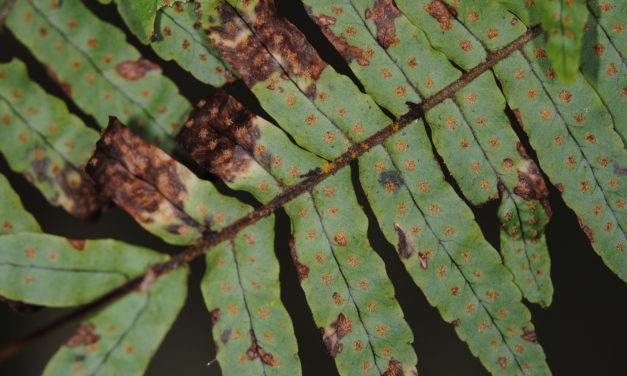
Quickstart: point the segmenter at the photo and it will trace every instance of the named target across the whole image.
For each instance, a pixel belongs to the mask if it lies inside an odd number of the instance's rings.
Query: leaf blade
[[[62,237],[47,234],[23,232],[22,233],[3,235],[0,240],[0,267],[3,271],[0,275],[0,294],[10,299],[40,305],[62,307],[83,304],[93,300],[142,273],[152,264],[164,260],[165,256],[149,250],[109,239],[101,240],[69,240]]]
[[[0,65],[0,115],[2,122],[0,129],[0,148],[11,168],[23,174],[53,205],[60,206],[70,213],[84,219],[90,219],[97,215],[102,204],[97,196],[94,186],[82,170],[91,152],[91,146],[97,139],[97,132],[88,128],[78,117],[71,115],[62,101],[48,94],[28,77],[25,64],[16,59],[12,62]]]
[[[258,374],[271,375],[301,375],[301,370],[298,358],[295,336],[291,326],[284,324],[290,321],[290,317],[283,308],[279,294],[279,281],[275,277],[279,272],[278,263],[275,258],[264,256],[264,249],[271,250],[273,246],[273,236],[274,218],[270,217],[261,221],[252,228],[240,234],[232,241],[224,242],[206,256],[207,268],[201,286],[207,309],[211,312],[214,341],[219,345],[217,358],[224,375]]]

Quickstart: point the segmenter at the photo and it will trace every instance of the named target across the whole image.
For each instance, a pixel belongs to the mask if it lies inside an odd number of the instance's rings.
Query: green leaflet
[[[150,265],[165,260],[166,256],[144,249],[113,240],[69,240],[58,236],[36,233],[22,232],[22,233],[2,235],[0,243],[0,294],[10,299],[40,305],[59,307],[83,304],[93,300],[128,281],[132,278],[145,272]]]
[[[24,209],[18,195],[14,192],[5,176],[0,173],[0,197],[2,197],[2,201],[0,201],[0,236],[13,233],[26,232],[41,232],[41,229],[39,225],[32,215]]]
[[[292,257],[316,323],[323,330],[323,339],[341,374],[379,375],[389,369],[402,369],[409,375],[414,373],[415,356],[410,346],[412,335],[402,319],[402,312],[395,301],[393,289],[384,271],[384,265],[371,248],[366,237],[367,223],[355,199],[348,170],[344,170],[314,189],[287,204],[285,208],[292,222]],[[320,168],[325,161],[293,145],[284,133],[272,124],[253,115],[239,103],[224,93],[218,93],[202,103],[178,136],[178,140],[199,164],[222,178],[233,188],[247,190],[255,194],[261,201],[266,202],[291,185],[301,181],[310,172]]]
[[[169,136],[178,130],[180,123],[190,108],[188,102],[178,94],[176,86],[168,79],[161,75],[157,65],[141,57],[135,49],[124,41],[124,33],[116,28],[99,20],[78,0],[66,0],[62,8],[46,0],[18,1],[7,19],[7,25],[14,35],[41,61],[46,63],[52,78],[59,82],[64,90],[84,111],[93,116],[103,127],[107,122],[108,116],[114,115],[128,123],[143,137],[167,150],[172,150],[173,143]]]
[[[279,294],[280,289],[278,277],[280,267],[274,258],[263,254],[264,250],[273,250],[274,219],[270,217],[262,220],[251,230],[245,230],[233,240],[224,242],[209,252],[206,258],[207,270],[201,286],[207,307],[211,313],[213,333],[218,349],[217,359],[225,376],[252,375],[300,375],[301,371],[297,353],[286,351],[285,347],[296,348],[293,331],[285,325],[290,319],[281,302]]]
[[[94,179],[104,195],[129,212],[144,228],[168,242],[183,245],[192,244],[210,231],[218,231],[250,212],[250,208],[236,199],[221,195],[210,182],[198,179],[192,172],[156,147],[145,142],[113,118],[109,127],[104,131],[87,170]],[[278,277],[278,264],[273,250],[274,230],[274,216],[248,228],[231,243],[226,242],[208,254],[207,276],[203,285],[204,294],[210,308],[229,307],[233,295],[245,300],[247,305],[256,309],[246,310],[243,304],[236,308],[240,324],[251,328],[237,344],[255,349],[246,360],[249,367],[266,367],[266,374],[300,374],[300,366],[297,359],[297,345],[288,315],[280,300],[280,289]],[[239,369],[240,357],[247,354],[237,346],[219,346],[218,357],[226,374],[232,374]],[[214,341],[222,343],[224,328],[231,328],[228,319],[223,322],[214,320]],[[262,337],[271,329],[279,342]],[[221,267],[220,263],[212,262],[216,257],[229,261],[228,265]],[[228,273],[228,281],[213,276],[217,273]],[[262,357],[262,350],[271,355],[276,362],[270,362],[267,355]],[[225,289],[224,282],[230,283],[227,290],[233,294],[223,294]],[[259,310],[268,310],[262,317],[257,316]],[[212,288],[211,284],[221,282],[218,288]],[[240,263],[233,263],[233,257],[237,257]],[[227,361],[237,358],[236,362]]]
[[[580,57],[585,24],[588,18],[588,12],[586,8],[586,0],[540,0],[537,4],[538,9],[543,28],[546,32],[547,37],[546,50],[558,77],[565,83],[571,83],[574,79],[579,69]]]
[[[599,98],[594,95],[583,78],[578,77],[567,87],[557,81],[546,78],[545,73],[549,68],[549,63],[541,52],[544,46],[536,40],[524,48],[524,53],[517,53],[496,66],[495,70],[503,86],[509,105],[518,110],[530,141],[536,150],[543,169],[562,193],[564,200],[578,215],[582,228],[605,263],[623,280],[627,280],[627,257],[624,251],[626,240],[624,228],[627,224],[624,206],[624,190],[625,178],[622,172],[627,155],[620,139],[613,130],[611,119]],[[514,78],[522,73],[526,79],[520,80]]]
[[[186,284],[188,272],[187,268],[180,268],[158,278],[152,285],[131,293],[84,320],[76,332],[57,352],[50,361],[44,371],[43,376],[62,376],[78,374],[83,375],[104,376],[120,374],[131,376],[143,375],[147,365],[176,318],[185,301],[187,294]]]
[[[194,10],[195,4],[192,2],[185,4],[177,2],[175,6],[156,7],[160,1],[154,0],[148,1],[149,5],[146,10],[140,9],[134,9],[136,1],[126,0],[118,0],[117,3],[120,14],[133,33],[145,44],[150,44],[157,54],[165,60],[173,60],[199,80],[219,88],[233,78],[233,74],[229,67],[223,62],[203,31],[202,31]],[[147,31],[138,26],[138,19],[150,24],[146,26]],[[147,1],[139,1],[143,6]]]
[[[535,209],[538,198],[546,202],[548,194],[545,184],[534,163],[528,158],[512,128],[501,125],[510,123],[504,112],[505,101],[491,74],[484,74],[459,91],[454,98],[437,106],[425,115],[432,129],[433,141],[465,195],[473,204],[482,204],[503,195],[503,205],[515,206],[512,213],[519,224],[517,228],[510,227],[514,232],[501,238],[511,247],[524,250],[528,261],[524,271],[519,270],[520,264],[506,264],[514,273],[518,284],[529,301],[549,305],[552,298],[552,286],[549,275],[549,263],[536,264],[526,251],[529,246],[526,238],[517,234],[519,227],[538,227],[520,220],[530,209],[515,197],[525,197]],[[462,74],[450,64],[444,55],[432,49],[423,32],[412,25],[389,0],[353,0],[341,3],[330,1],[306,1],[310,15],[323,30],[328,38],[343,55],[370,95],[398,117],[408,111],[407,100],[417,103],[455,81]],[[546,245],[534,239],[534,247],[544,261],[549,259]],[[498,43],[508,43],[516,36],[499,39]],[[355,59],[356,51],[363,51],[364,59]],[[495,12],[488,9],[485,17]],[[396,235],[387,240],[396,242]],[[524,26],[520,25],[519,30],[524,32]],[[503,194],[499,192],[499,183]],[[531,179],[533,184],[527,185]]]
[[[0,64],[0,150],[11,167],[25,176],[52,204],[60,206],[72,214],[85,219],[94,217],[100,208],[100,201],[97,196],[93,185],[81,169],[91,154],[92,146],[98,138],[97,132],[86,127],[78,117],[71,115],[62,101],[46,93],[28,77],[25,66],[21,61],[14,59],[11,63]]]
[[[508,104],[520,117],[524,131],[529,135],[530,142],[537,152],[541,166],[559,190],[563,192],[563,198],[579,217],[582,228],[590,239],[593,246],[608,266],[625,281],[627,277],[627,256],[623,250],[626,241],[624,232],[625,222],[622,166],[627,156],[619,136],[614,132],[611,114],[590,84],[579,73],[571,84],[567,85],[555,79],[555,70],[546,57],[546,45],[537,37],[522,49],[522,53],[517,53],[497,65],[494,70],[503,86]],[[510,14],[495,2],[492,6],[503,14]],[[484,6],[483,2],[471,0],[475,7]],[[473,32],[475,26],[469,24],[469,31]]]

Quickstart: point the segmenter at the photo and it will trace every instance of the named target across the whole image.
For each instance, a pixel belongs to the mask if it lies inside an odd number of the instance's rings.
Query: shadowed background
[[[565,206],[556,189],[551,189],[553,217],[547,228],[547,239],[552,261],[552,276],[555,287],[554,303],[547,310],[528,303],[536,329],[554,375],[627,375],[627,365],[623,358],[627,352],[627,285],[620,281],[601,261],[578,226],[575,214]],[[444,322],[435,308],[431,307],[405,270],[393,247],[386,242],[366,202],[365,195],[358,182],[358,168],[355,163],[351,167],[358,197],[370,219],[368,236],[373,246],[385,261],[388,274],[396,287],[396,295],[415,336],[414,346],[419,358],[418,369],[422,375],[455,375],[476,376],[488,374],[462,341],[458,339],[452,327]],[[209,315],[204,305],[199,287],[204,269],[204,261],[193,262],[187,303],[145,374],[152,376],[187,375],[220,375],[219,364],[206,365],[215,357]],[[169,245],[146,232],[118,207],[103,214],[96,222],[87,224],[52,206],[21,176],[9,170],[4,159],[0,155],[0,171],[8,177],[13,187],[20,195],[27,210],[34,214],[45,232],[76,238],[114,238],[168,253],[179,252],[182,248]],[[282,299],[294,323],[304,376],[337,374],[332,359],[327,355],[319,329],[315,326],[289,255],[290,224],[284,211],[276,213],[276,252],[281,264]],[[18,355],[0,364],[0,375],[28,376],[41,374],[47,361],[75,330],[77,323],[45,338]],[[5,30],[0,33],[0,63],[18,57],[27,63],[30,76],[47,91],[65,100],[72,112],[78,115],[89,125],[97,129],[95,121],[72,104],[59,88],[46,74],[42,65]],[[66,309],[43,309],[33,314],[19,315],[0,302],[0,344],[19,337],[70,311]],[[350,74],[347,66],[305,14],[301,4],[295,1],[276,0],[280,13],[301,28],[323,57],[342,73]],[[174,63],[163,61],[129,34],[128,39],[147,58],[160,64],[165,74],[175,82],[182,94],[194,104],[209,93],[211,88],[197,81]],[[496,246],[498,242],[497,204],[492,203],[474,211],[487,240]],[[236,83],[227,90],[255,112],[264,114],[244,84]],[[103,6],[91,1],[84,2],[103,19],[125,29],[114,6]],[[252,195],[229,191],[221,183],[221,189],[254,205]],[[519,132],[524,144],[527,139]]]

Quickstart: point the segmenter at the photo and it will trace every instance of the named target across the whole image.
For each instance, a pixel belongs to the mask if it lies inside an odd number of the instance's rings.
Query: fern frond
[[[510,124],[504,112],[505,101],[491,74],[484,74],[459,91],[455,97],[437,106],[426,114],[426,120],[431,127],[434,143],[467,198],[477,205],[502,196],[503,204],[515,209],[503,213],[500,219],[503,223],[513,217],[518,223],[517,227],[509,226],[510,233],[503,230],[504,251],[523,251],[525,271],[519,271],[520,263],[509,264],[510,256],[506,257],[506,264],[515,274],[517,283],[529,301],[549,305],[552,297],[552,285],[549,274],[548,252],[544,244],[537,241],[544,231],[543,227],[521,220],[530,210],[528,206],[539,207],[538,200],[542,200],[545,210],[549,211],[546,186],[534,163],[527,155],[513,130],[502,124]],[[353,0],[343,5],[333,2],[306,1],[310,6],[310,14],[337,49],[344,52],[344,56],[371,96],[381,104],[398,116],[408,112],[407,100],[418,102],[455,81],[461,74],[442,54],[432,49],[423,32],[413,26],[391,1]],[[371,56],[363,61],[350,59],[350,51],[362,51]],[[536,263],[530,256],[530,247],[544,263]],[[532,238],[520,234],[531,232],[530,226],[539,232]],[[380,87],[390,87],[396,90],[381,90]],[[409,93],[399,96],[399,89]],[[516,199],[522,196],[528,203]],[[434,73],[433,66],[439,67]]]
[[[274,248],[274,218],[270,217],[261,221],[252,228],[245,230],[232,240],[224,242],[209,252],[206,259],[208,268],[201,285],[203,295],[213,323],[213,334],[218,350],[217,359],[225,376],[252,375],[275,375],[296,376],[301,374],[301,369],[297,354],[293,331],[289,325],[290,319],[281,302],[279,294],[279,266],[275,259],[264,253]]]
[[[46,234],[22,232],[14,234],[3,235],[0,256],[0,294],[11,299],[33,304],[59,307],[83,304],[91,301],[128,281],[132,278],[145,272],[151,264],[163,261],[166,257],[151,251],[113,240],[69,240],[62,237]]]
[[[409,376],[415,371],[416,358],[410,345],[413,339],[410,331],[402,319],[402,312],[395,300],[392,286],[384,271],[386,267],[370,247],[366,237],[367,221],[353,194],[349,171],[341,171],[316,188],[287,204],[285,208],[292,222],[292,257],[315,320],[323,332],[323,338],[330,354],[335,359],[340,375],[361,374],[378,375],[390,369],[399,369]],[[302,181],[307,174],[318,170],[325,164],[323,160],[293,145],[284,133],[272,124],[253,115],[239,103],[224,93],[219,93],[202,103],[178,136],[179,141],[199,164],[221,177],[233,188],[248,190],[265,203],[291,185]]]
[[[103,376],[123,373],[130,376],[139,376],[144,374],[149,362],[179,313],[186,299],[188,268],[182,267],[154,281],[148,281],[140,288],[100,311],[85,319],[75,333],[57,352],[51,359],[43,373],[44,376],[63,376],[77,374],[83,374]]]
[[[60,206],[72,214],[85,219],[92,218],[100,209],[101,204],[92,183],[82,170],[91,153],[92,146],[98,137],[97,132],[85,126],[79,118],[70,114],[65,104],[60,100],[48,94],[28,77],[25,66],[19,59],[0,66],[0,149],[11,168],[23,174],[52,204]]]
[[[261,5],[254,3],[239,4],[235,2],[216,7],[214,2],[204,2],[202,8],[205,19],[219,20],[220,25],[207,25],[207,31],[219,50],[232,67],[238,70],[244,80],[258,96],[263,107],[303,146],[318,153],[324,150],[328,156],[330,146],[338,143],[336,137],[327,137],[325,146],[316,137],[298,138],[313,128],[318,132],[326,132],[333,135],[332,131],[341,130],[346,136],[341,141],[347,145],[366,137],[387,122],[385,115],[376,108],[368,97],[358,91],[355,86],[342,82],[347,78],[339,75],[322,61],[309,45],[304,45],[304,37],[289,24],[277,17],[271,3]],[[388,202],[385,211],[390,212],[389,197],[397,192],[404,194],[409,188],[405,182],[414,181],[404,177],[404,160],[389,164],[384,157],[382,170],[391,169],[362,184],[376,186],[379,190],[372,194],[371,201]],[[495,275],[504,290],[504,304],[513,311],[512,320],[530,329],[529,313],[519,301],[520,297],[510,275],[503,267],[499,266]],[[485,352],[480,355],[487,367],[495,372],[524,371],[522,362],[517,362],[518,356],[508,345],[507,341],[501,344],[500,356],[494,357],[499,351],[493,353]],[[408,150],[415,155],[416,160],[430,160],[437,165],[430,151],[425,155],[423,150],[414,151],[405,141],[397,139],[395,143],[386,143],[383,149],[386,154],[393,154],[395,149]],[[533,345],[530,366],[548,373],[541,347]],[[300,101],[315,110],[309,118],[314,121],[304,125],[298,117],[304,113],[289,110]],[[246,58],[248,52],[267,63],[264,70],[254,70],[242,63]],[[383,158],[370,151],[360,159],[360,164],[366,164],[370,170]],[[394,206],[402,216],[410,207],[421,208],[409,196],[404,202],[398,201]],[[471,348],[476,352],[484,348],[481,339],[470,337]],[[356,127],[347,114],[358,113],[361,120],[368,124]],[[500,262],[498,255],[486,243],[486,254]],[[395,228],[394,222],[382,221],[385,232]],[[506,337],[505,328],[499,325],[492,329]],[[293,49],[287,40],[297,41],[298,49]],[[509,342],[522,340],[511,333]],[[427,140],[424,136],[405,138],[415,140]],[[424,261],[416,251],[414,258]],[[484,300],[483,296],[475,295],[475,300]],[[481,312],[487,317],[488,311],[481,307]],[[476,329],[475,323],[463,324]],[[479,229],[473,226],[473,230],[479,233]],[[289,33],[289,38],[280,36]],[[455,320],[445,316],[448,321]],[[430,202],[428,206],[438,203]]]
[[[300,374],[300,366],[297,360],[297,347],[289,317],[281,302],[278,278],[278,264],[273,250],[274,217],[250,227],[235,239],[224,243],[207,256],[207,269],[203,290],[209,310],[221,310],[226,321],[214,320],[214,341],[221,344],[217,356],[226,374],[236,374],[240,369],[240,359],[248,362],[249,370],[265,369],[267,374]],[[210,232],[220,230],[238,218],[250,214],[250,208],[234,199],[221,195],[210,182],[200,180],[190,171],[156,147],[145,142],[113,118],[100,140],[87,170],[104,194],[128,212],[147,230],[173,244],[192,244]],[[226,346],[224,342],[224,331],[230,329],[233,336],[237,330],[244,334]],[[271,331],[277,339],[281,339],[280,346],[270,337],[264,336]],[[231,319],[236,317],[237,327]],[[216,289],[214,283],[220,283]]]
[[[81,109],[93,116],[102,127],[106,126],[109,115],[114,115],[128,123],[143,137],[167,150],[171,150],[174,142],[168,137],[177,131],[184,116],[190,109],[188,102],[179,94],[175,85],[161,74],[157,65],[145,59],[130,45],[126,43],[124,33],[115,27],[99,20],[78,0],[67,0],[63,7],[58,7],[57,3],[44,0],[18,1],[7,18],[7,25],[14,35],[41,61],[45,63],[52,76]]]

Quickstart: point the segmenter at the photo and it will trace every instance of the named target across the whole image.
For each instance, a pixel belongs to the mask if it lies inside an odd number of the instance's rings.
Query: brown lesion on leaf
[[[451,20],[457,17],[457,12],[455,8],[444,2],[439,0],[436,0],[424,5],[424,10],[431,16],[436,19],[440,26],[443,30],[447,30],[451,28]]]
[[[155,146],[149,144],[134,134],[114,117],[110,117],[109,125],[103,133],[96,146],[96,150],[89,162],[86,170],[95,182],[102,196],[108,198],[127,211],[137,220],[143,223],[152,223],[157,212],[165,207],[169,207],[174,219],[178,219],[181,224],[169,226],[167,231],[176,232],[184,236],[192,228],[197,228],[202,234],[206,229],[183,211],[184,203],[188,197],[187,191],[178,172],[177,162]]]
[[[214,325],[216,324],[219,319],[221,315],[221,311],[220,308],[216,308],[210,311],[210,316],[211,324]]]
[[[68,238],[66,239],[71,246],[78,251],[82,251],[85,249],[85,245],[86,241],[85,240],[81,240],[71,239]]]
[[[66,163],[55,176],[56,182],[67,197],[71,198],[72,205],[66,208],[71,214],[80,218],[88,220],[94,219],[99,213],[104,204],[103,198],[98,195],[96,188],[93,182],[84,171],[82,167],[77,168]]]
[[[596,242],[595,241],[594,233],[591,228],[584,224],[581,217],[578,216],[577,218],[579,225],[583,231],[590,241],[592,243]]]
[[[40,182],[45,182],[61,191],[49,199],[52,203],[62,205],[71,214],[85,220],[91,220],[98,216],[105,201],[98,194],[92,180],[87,175],[82,168],[65,162],[63,166],[51,165],[51,161],[49,157],[36,158],[31,162],[31,166],[34,177],[28,172],[23,173],[24,177],[31,183]],[[61,198],[61,192],[65,196],[63,200]]]
[[[260,81],[266,81],[273,73],[277,72],[294,77],[305,77],[317,80],[327,65],[319,56],[300,31],[292,24],[280,17],[272,0],[262,0],[258,4],[253,11],[254,22],[250,20],[248,16],[239,14],[232,6],[225,4],[217,8],[220,18],[219,24],[211,27],[205,31],[216,48],[225,59],[240,75],[249,87]]]
[[[510,362],[508,357],[499,357],[498,359],[498,363],[500,366],[500,367],[504,369],[508,367],[509,363]]]
[[[203,100],[192,114],[176,138],[177,142],[187,151],[198,164],[228,182],[233,181],[236,177],[245,173],[254,161],[252,154],[259,136],[259,130],[254,124],[255,115],[246,109],[243,105],[223,91],[219,90],[206,100]],[[262,156],[261,160],[268,160],[268,167],[271,159],[271,155]]]
[[[220,336],[220,339],[223,344],[227,344],[227,343],[230,338],[232,330],[231,329],[227,329],[223,331]]]
[[[513,192],[527,201],[532,200],[539,200],[548,216],[551,216],[551,209],[548,202],[549,194],[549,189],[537,165],[528,155],[523,145],[519,142],[516,143],[517,151],[524,160],[522,164],[517,168],[519,182],[514,188]]]
[[[96,327],[94,323],[86,323],[88,324],[82,325],[78,328],[75,333],[65,344],[65,346],[72,348],[80,346],[89,346],[94,344],[98,342],[101,336],[95,333]]]
[[[115,70],[120,76],[126,80],[131,81],[137,80],[143,78],[148,71],[154,70],[161,71],[160,67],[156,64],[147,59],[143,58],[139,58],[138,60],[134,61],[124,61],[119,63],[115,65]]]
[[[261,0],[255,9],[255,21],[252,26],[254,31],[259,35],[272,54],[281,57],[283,68],[292,76],[310,78],[314,80],[318,79],[322,71],[327,67],[327,63],[323,61],[313,47],[307,40],[305,36],[298,28],[288,21],[279,16],[273,0]]]
[[[265,364],[269,366],[280,366],[280,361],[270,353],[265,350],[264,348],[259,345],[256,337],[252,329],[250,333],[251,339],[251,345],[246,352],[246,355],[249,360],[253,360],[258,359]]]
[[[49,77],[60,86],[61,90],[69,97],[71,98],[72,96],[72,89],[70,84],[66,82],[60,80],[58,76],[54,70],[50,68],[51,67],[47,64],[43,64],[44,67]]]
[[[413,368],[405,371],[402,363],[392,357],[389,361],[386,370],[381,376],[418,376],[418,372]]]
[[[514,109],[512,110],[516,119],[518,123],[521,127],[523,130],[525,127],[525,125],[521,114],[519,110],[520,109]]]
[[[352,332],[352,322],[342,313],[340,313],[335,321],[330,324],[325,328],[321,328],[323,335],[323,340],[331,357],[336,357],[343,349],[343,344],[341,343],[341,339],[348,334]]]
[[[398,223],[394,221],[393,226],[398,235],[397,251],[400,257],[405,260],[409,259],[413,255],[418,253],[416,249],[413,241],[402,226]],[[423,254],[421,258],[419,255],[422,269],[427,269],[427,259]]]
[[[309,267],[299,262],[297,253],[295,245],[295,241],[293,237],[292,237],[289,242],[291,256],[298,275],[299,282],[308,277],[310,271]]]
[[[316,16],[310,6],[305,6],[306,11],[313,20],[321,29],[324,34],[342,56],[349,64],[356,60],[359,65],[364,66],[370,65],[369,56],[368,52],[356,46],[351,45],[348,43],[344,34],[336,35],[329,26],[336,24],[336,18],[334,17],[323,14]]]
[[[404,185],[404,180],[402,176],[398,171],[393,170],[391,171],[385,171],[380,174],[378,181],[386,190],[390,191],[394,191]]]
[[[220,54],[228,63],[232,67],[238,72],[247,85],[252,86],[256,83],[262,81],[266,81],[272,74],[281,70],[280,66],[268,52],[261,42],[254,36],[249,28],[234,9],[229,4],[225,4],[215,9],[219,11],[220,22],[205,31],[209,38]]]
[[[526,327],[523,327],[522,330],[523,330],[523,334],[521,336],[522,339],[532,343],[537,344],[538,342],[536,332],[532,330],[530,330]]]
[[[398,44],[398,39],[396,36],[396,32],[395,19],[401,16],[400,12],[396,7],[393,0],[375,0],[373,8],[365,10],[365,18],[367,19],[372,18],[376,26],[377,31],[376,34],[376,39],[383,48],[387,49],[391,46]]]

